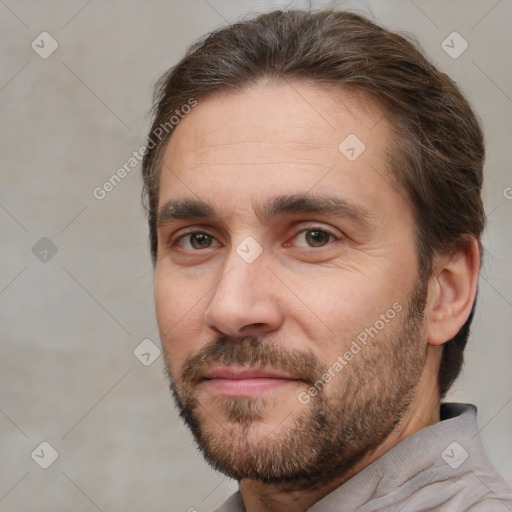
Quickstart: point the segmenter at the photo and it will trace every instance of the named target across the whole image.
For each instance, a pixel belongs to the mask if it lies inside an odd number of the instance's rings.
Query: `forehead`
[[[246,151],[255,143],[268,144],[268,149],[277,148],[277,144],[289,144],[289,150],[304,150],[322,148],[338,151],[339,137],[350,133],[351,128],[359,138],[368,140],[369,133],[379,124],[372,137],[372,144],[379,138],[386,138],[389,132],[386,115],[376,99],[359,91],[344,89],[301,81],[272,84],[258,83],[236,92],[222,91],[199,101],[197,106],[176,127],[168,144],[168,151],[184,159],[200,162],[202,158],[208,156],[207,149],[229,150],[243,144]],[[264,146],[254,147],[259,152]],[[208,148],[216,144],[217,148]]]
[[[234,214],[251,207],[272,195],[339,192],[345,198],[356,197],[362,201],[385,202],[389,195],[399,193],[389,170],[386,157],[391,131],[384,111],[375,100],[367,95],[347,90],[337,90],[305,82],[290,82],[277,84],[258,84],[236,92],[225,92],[199,100],[198,105],[176,126],[165,151],[161,168],[159,205],[180,197],[202,199]]]

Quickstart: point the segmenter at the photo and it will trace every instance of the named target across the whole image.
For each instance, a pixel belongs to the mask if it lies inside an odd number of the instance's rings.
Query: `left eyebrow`
[[[336,196],[323,194],[309,194],[295,194],[274,196],[264,204],[262,208],[254,205],[254,209],[258,217],[270,220],[290,214],[298,214],[311,213],[332,215],[341,218],[348,218],[356,221],[362,224],[370,225],[370,220],[371,216],[369,210],[347,199]]]
[[[371,215],[368,209],[349,200],[331,195],[306,193],[308,194],[278,195],[271,198],[262,206],[252,205],[258,218],[268,221],[288,215],[312,213],[332,215],[341,218],[348,218],[355,221],[363,226],[371,227]],[[191,220],[213,218],[223,218],[213,206],[202,200],[188,198],[179,200],[170,200],[160,207],[157,214],[157,229],[176,220]]]

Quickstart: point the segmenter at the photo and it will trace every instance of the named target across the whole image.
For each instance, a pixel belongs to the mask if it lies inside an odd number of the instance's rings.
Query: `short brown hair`
[[[416,242],[421,276],[426,279],[432,275],[432,263],[435,253],[445,254],[464,245],[470,236],[476,238],[482,255],[481,235],[486,221],[481,196],[484,154],[483,134],[478,120],[464,96],[451,79],[432,65],[424,56],[419,46],[407,37],[387,30],[355,13],[333,10],[312,11],[292,10],[276,10],[217,30],[205,36],[189,48],[184,58],[161,77],[155,88],[154,117],[142,166],[144,184],[143,201],[146,195],[152,262],[156,262],[158,240],[156,225],[159,191],[160,161],[172,130],[155,142],[154,135],[159,128],[169,122],[169,118],[192,98],[198,101],[220,91],[239,91],[259,81],[300,80],[364,92],[377,98],[389,117],[393,135],[387,157],[393,175],[407,195],[416,220]],[[438,379],[439,391],[442,399],[460,372],[476,301],[470,316],[454,338],[445,343]]]

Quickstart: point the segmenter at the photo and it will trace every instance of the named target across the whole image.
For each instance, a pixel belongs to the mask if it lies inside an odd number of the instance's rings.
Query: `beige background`
[[[220,0],[113,1],[106,0],[30,1],[0,0],[0,105],[1,111],[0,270],[0,512],[35,511],[171,511],[209,511],[235,489],[235,483],[211,471],[197,453],[189,433],[176,417],[160,357],[147,367],[134,356],[134,350],[145,338],[159,344],[153,307],[152,278],[145,217],[140,204],[141,178],[138,166],[102,200],[94,199],[93,190],[103,184],[145,142],[152,86],[157,77],[180,58],[190,43],[202,34],[250,12],[261,12],[280,5],[303,7],[306,3]],[[512,85],[510,64],[512,3],[504,0],[454,1],[371,1],[336,3],[369,14],[386,26],[416,34],[430,58],[460,84],[484,122],[488,152],[484,201],[489,219],[485,241],[487,253],[480,283],[479,307],[466,357],[466,368],[448,399],[477,404],[482,437],[491,461],[512,484],[512,319],[511,233],[512,195],[511,153]],[[58,459],[46,470],[38,466],[30,454],[45,440],[58,452]],[[440,43],[455,30],[470,44],[458,59],[449,57]],[[48,32],[60,46],[44,60],[30,46],[42,31]],[[58,250],[54,256],[44,244],[32,249],[45,236]],[[328,4],[313,1],[313,8]],[[46,38],[45,51],[52,47]]]

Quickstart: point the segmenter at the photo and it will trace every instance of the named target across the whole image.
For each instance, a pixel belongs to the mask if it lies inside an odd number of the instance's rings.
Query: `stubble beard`
[[[304,381],[304,386],[310,386],[319,381],[329,366],[321,363],[314,354],[285,349],[264,342],[258,337],[221,338],[189,357],[178,379],[173,379],[169,372],[170,388],[180,416],[191,431],[199,448],[207,462],[215,469],[236,480],[252,479],[293,489],[298,486],[312,488],[324,480],[345,474],[366,455],[379,446],[399,424],[414,400],[417,387],[426,364],[426,343],[423,328],[423,317],[426,301],[426,283],[418,281],[411,294],[407,308],[388,325],[389,334],[379,333],[324,387],[306,404],[299,403],[297,391],[297,406],[265,435],[261,435],[261,427],[265,420],[265,410],[279,406],[275,396],[265,395],[249,398],[217,396],[208,396],[208,403],[203,403],[196,395],[195,387],[206,370],[220,364],[232,364],[280,369],[291,373]]]

